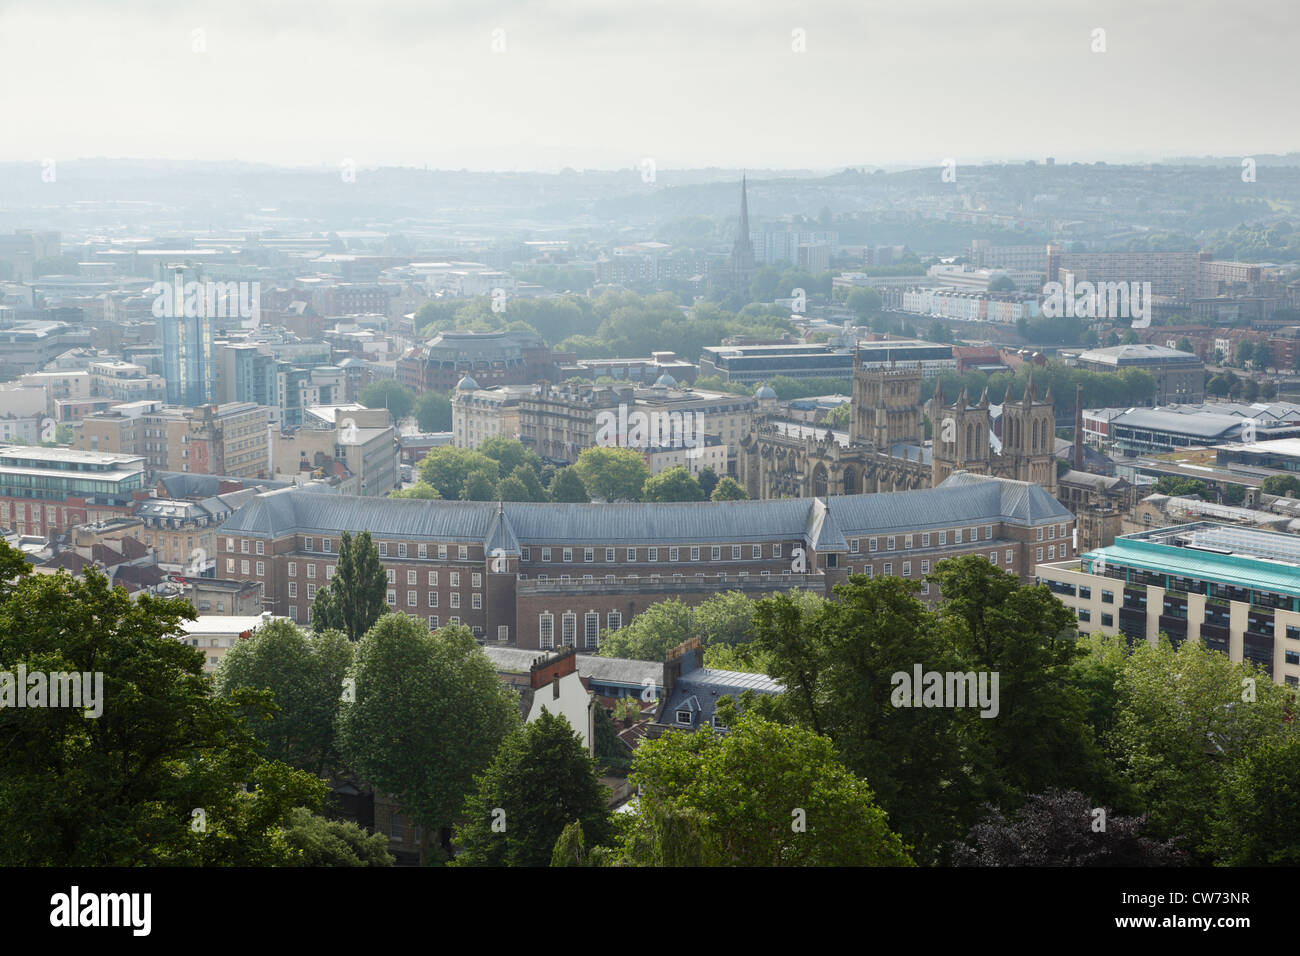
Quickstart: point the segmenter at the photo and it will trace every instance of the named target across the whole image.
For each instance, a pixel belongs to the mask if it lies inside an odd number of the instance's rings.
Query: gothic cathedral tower
[[[1031,371],[1022,400],[1014,402],[1009,397],[1003,402],[1002,425],[1002,456],[1005,472],[1004,477],[1036,483],[1054,494],[1056,490],[1055,439],[1055,421],[1053,397],[1050,386],[1042,401],[1038,399]]]
[[[862,365],[860,350],[855,350],[850,419],[850,443],[856,446],[867,446],[886,453],[897,443],[918,444],[924,439],[920,406],[921,368],[899,368],[892,365],[887,368],[866,368]]]
[[[990,412],[987,388],[976,405],[970,405],[967,390],[963,390],[954,405],[948,406],[942,401],[941,378],[937,383],[931,408],[935,410],[936,418],[932,424],[932,486],[936,487],[954,471],[961,470],[984,475],[991,474]]]

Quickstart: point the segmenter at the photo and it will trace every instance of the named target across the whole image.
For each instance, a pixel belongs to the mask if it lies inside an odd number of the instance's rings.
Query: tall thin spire
[[[747,201],[746,177],[742,174],[742,189],[738,240],[742,238],[747,242],[750,234]]]

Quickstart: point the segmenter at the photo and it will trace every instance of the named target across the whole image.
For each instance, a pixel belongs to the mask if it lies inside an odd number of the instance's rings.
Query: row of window
[[[419,607],[419,591],[409,590],[406,593],[406,607]],[[432,608],[439,608],[439,592],[430,590],[427,594],[427,607]],[[471,608],[475,610],[482,610],[482,594],[474,591],[471,595]],[[449,606],[454,609],[459,609],[461,605],[461,593],[453,591],[449,596]],[[390,588],[387,592],[387,603],[391,606],[397,606],[397,591]],[[290,596],[293,596],[294,583],[290,582]],[[310,591],[313,586],[309,585],[309,597],[311,596]]]
[[[583,614],[583,648],[588,649],[595,649],[599,647],[600,631],[600,614],[593,610]],[[547,611],[539,614],[539,646],[544,649],[551,649],[555,647],[555,615],[551,612]],[[561,613],[561,646],[576,646],[578,631],[578,615],[571,611]],[[606,616],[606,631],[612,631],[622,627],[622,613],[618,611],[609,611]]]
[[[649,562],[660,561],[660,551],[666,551],[668,562],[680,562],[682,551],[689,551],[689,561],[700,561],[704,548],[697,546],[687,548],[671,547],[666,548],[652,547],[643,549]],[[562,563],[573,563],[575,548],[554,549],[549,547],[540,547],[540,554],[542,563],[552,562],[554,550],[560,550]],[[729,551],[731,560],[744,560],[744,545],[731,545]],[[724,546],[713,546],[709,549],[711,562],[723,560]],[[614,563],[617,559],[617,548],[605,547],[604,551],[604,563]],[[596,548],[583,548],[583,560],[586,564],[596,562]],[[626,562],[636,562],[639,549],[633,547],[624,549]],[[756,560],[763,558],[763,545],[751,545],[750,558]],[[783,544],[770,545],[770,558],[782,558]],[[522,547],[521,552],[522,561],[531,561],[531,547]]]
[[[898,540],[902,539],[902,550],[913,550],[915,541],[919,536],[921,549],[929,549],[932,545],[933,533],[923,533],[918,535],[892,536],[883,537],[886,552],[898,550]],[[953,544],[961,544],[965,542],[974,543],[980,540],[978,526],[967,529],[955,529],[951,532]],[[868,538],[868,553],[874,553],[880,550],[881,537]],[[949,541],[949,531],[936,532],[938,546],[946,546]],[[862,554],[860,537],[849,540],[852,554]],[[993,525],[985,525],[983,537],[985,541],[993,538]]]

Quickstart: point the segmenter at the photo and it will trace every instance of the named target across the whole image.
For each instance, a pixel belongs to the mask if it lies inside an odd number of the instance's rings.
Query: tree
[[[390,614],[381,619],[361,640],[349,676],[353,681],[355,702],[344,701],[338,721],[339,747],[348,765],[377,790],[392,796],[405,813],[422,826],[421,863],[427,861],[431,829],[441,828],[443,849],[450,853],[450,828],[459,815],[476,776],[487,768],[503,739],[519,725],[518,697],[502,681],[466,626],[449,625],[432,634],[421,621],[404,614]]]
[[[676,466],[665,470],[656,475],[649,476],[644,483],[640,500],[651,502],[703,501],[706,497],[697,480],[683,466]]]
[[[441,497],[437,489],[427,482],[421,479],[407,489],[397,489],[390,492],[388,498],[403,498],[425,500],[435,500]]]
[[[487,770],[476,782],[455,832],[456,866],[548,866],[555,846],[565,827],[576,822],[593,843],[606,843],[612,835],[607,789],[598,781],[594,765],[582,741],[564,717],[544,711],[539,718],[505,739]]]
[[[1273,361],[1272,356],[1272,351],[1269,342],[1265,339],[1261,339],[1255,343],[1254,352],[1252,358],[1252,367],[1258,371],[1263,371],[1272,365]]]
[[[936,319],[930,325],[925,336],[930,342],[945,343],[951,341],[951,335],[947,327],[940,321]]]
[[[1283,497],[1289,494],[1294,497],[1300,497],[1300,477],[1293,475],[1274,475],[1264,479],[1260,490],[1265,494]]]
[[[694,636],[692,610],[677,598],[653,604],[637,615],[626,625],[601,637],[599,652],[601,656],[663,662],[669,650]]]
[[[1188,337],[1182,336],[1178,341],[1176,346],[1177,350],[1189,353],[1194,353],[1194,346]]]
[[[556,842],[549,866],[556,867],[596,867],[613,865],[617,855],[608,847],[596,846],[588,848],[586,838],[581,824],[575,821],[564,828]]]
[[[541,467],[540,457],[533,450],[525,448],[520,441],[499,435],[494,435],[484,440],[478,449],[482,454],[498,463],[498,477],[504,478],[522,467],[532,470],[535,478]]]
[[[589,503],[591,499],[582,480],[575,469],[567,466],[556,472],[549,489],[551,500],[555,502],[576,503]]]
[[[450,398],[438,392],[426,391],[415,401],[414,410],[419,430],[426,433],[451,431],[452,426],[452,408]]]
[[[266,719],[250,714],[249,725],[265,747],[265,756],[319,776],[335,761],[334,724],[343,690],[343,679],[352,657],[352,646],[343,633],[333,629],[309,635],[286,619],[276,619],[258,628],[249,639],[236,642],[219,663],[214,676],[217,694],[229,699],[242,688],[271,691],[277,711]]]
[[[494,484],[499,474],[499,465],[497,461],[476,450],[454,446],[441,446],[433,449],[419,464],[420,479],[433,486],[442,499],[458,500],[467,481],[473,473],[483,473]]]
[[[1210,377],[1206,384],[1206,389],[1209,394],[1216,397],[1224,397],[1228,395],[1231,387],[1232,382],[1223,375],[1215,375]]]
[[[987,288],[989,292],[1013,292],[1017,290],[1014,281],[1008,276],[1004,274],[997,276],[990,281]]]
[[[696,478],[706,497],[711,496],[718,483],[719,479],[715,472],[710,467],[705,467],[700,470]]]
[[[882,307],[882,298],[879,292],[872,288],[854,288],[848,294],[845,304],[858,315],[859,319],[864,321],[881,313]]]
[[[1142,818],[1117,816],[1078,791],[1051,790],[1027,796],[1023,807],[1009,818],[992,806],[986,818],[971,830],[964,842],[954,847],[953,860],[957,866],[1181,866],[1187,862],[1176,841],[1159,842],[1140,835],[1144,824]]]
[[[1209,486],[1201,480],[1172,476],[1163,476],[1156,481],[1155,490],[1157,494],[1182,497],[1203,497]]]
[[[338,867],[391,866],[395,861],[388,849],[388,839],[381,833],[370,834],[352,822],[326,819],[301,807],[292,811],[289,825],[284,829],[284,838],[292,854],[292,865],[307,867]]]
[[[526,497],[517,500],[537,502],[543,502],[547,501],[547,495],[536,472],[527,465],[519,465],[507,477],[518,481],[526,493]]]
[[[1165,637],[1157,645],[1139,644],[1128,657],[1118,679],[1119,704],[1110,744],[1137,799],[1150,815],[1150,834],[1159,839],[1185,835],[1187,850],[1202,862],[1208,858],[1211,822],[1223,783],[1235,763],[1270,739],[1288,737],[1293,733],[1288,723],[1289,691],[1274,684],[1264,672],[1247,663],[1238,663],[1196,641],[1185,641],[1175,650]]]
[[[891,676],[922,663],[926,671],[959,671],[955,656],[939,635],[935,614],[914,597],[920,583],[895,577],[870,578],[854,576],[836,588],[837,599],[807,610],[789,595],[776,595],[756,603],[753,646],[769,656],[769,675],[784,685],[785,691],[776,701],[776,714],[833,740],[839,759],[853,772],[870,780],[877,803],[888,813],[892,827],[914,848],[917,861],[936,862],[945,846],[965,833],[978,817],[981,783],[970,773],[974,758],[965,746],[972,710],[894,706]]]
[[[311,625],[317,633],[330,629],[341,630],[353,644],[358,641],[388,609],[386,598],[387,576],[384,566],[380,563],[376,546],[372,543],[369,531],[363,531],[354,539],[348,531],[343,531],[340,537],[338,559],[334,576],[318,592],[311,610]]]
[[[459,498],[465,501],[491,501],[498,499],[498,483],[494,477],[494,473],[482,471],[475,471],[470,473],[460,491]],[[522,482],[518,487],[523,488]]]
[[[413,392],[390,378],[371,383],[363,388],[358,397],[359,403],[368,408],[385,408],[389,410],[394,423],[401,422],[410,414],[415,402],[415,397]]]
[[[1249,340],[1242,340],[1237,345],[1235,352],[1235,360],[1236,364],[1243,368],[1253,359],[1255,352],[1255,344]]]
[[[649,473],[642,456],[636,449],[615,447],[592,447],[582,451],[573,467],[588,492],[594,497],[609,501],[637,501]]]
[[[911,866],[901,838],[890,829],[884,812],[875,805],[870,788],[838,762],[831,741],[800,727],[784,726],[751,713],[732,713],[729,733],[669,731],[655,740],[644,740],[636,750],[631,778],[641,792],[621,843],[624,864],[662,866]]]
[[[1295,865],[1300,862],[1300,739],[1291,736],[1286,739],[1267,739],[1227,770],[1219,789],[1217,814],[1211,823],[1212,846],[1218,863],[1231,866],[1262,866]]]
[[[748,496],[743,487],[733,478],[726,476],[719,481],[711,496],[711,500],[716,501],[745,500]]]
[[[246,691],[227,701],[216,696],[203,670],[203,655],[176,639],[180,623],[196,614],[189,602],[143,595],[135,600],[92,567],[77,580],[65,573],[37,575],[15,570],[23,557],[0,541],[0,659],[10,673],[27,667],[26,707],[0,706],[0,865],[13,866],[285,865],[291,857],[280,831],[295,806],[319,807],[326,786],[311,776],[260,756],[258,742],[240,715],[270,709],[267,693]],[[39,706],[52,702],[59,673],[86,675],[82,696],[70,706]],[[48,699],[45,682],[32,683],[36,674],[48,675]]]

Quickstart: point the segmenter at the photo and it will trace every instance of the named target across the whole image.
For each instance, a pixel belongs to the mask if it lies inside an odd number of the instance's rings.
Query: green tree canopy
[[[581,740],[565,718],[544,710],[539,718],[506,738],[465,803],[463,822],[456,827],[457,866],[549,866],[556,843],[565,827],[577,821],[592,843],[606,843],[612,836],[607,790],[597,779],[594,765]]]
[[[641,792],[622,840],[623,862],[635,865],[668,866],[910,866],[902,840],[890,830],[885,813],[877,807],[867,783],[853,776],[836,758],[832,741],[799,727],[783,726],[746,711],[733,718],[729,734],[669,732],[655,740],[644,740],[635,753],[631,780]]]
[[[268,719],[254,713],[248,717],[250,727],[264,745],[266,757],[321,776],[335,761],[334,724],[343,690],[343,679],[352,658],[352,645],[343,633],[334,629],[310,634],[286,619],[275,619],[258,628],[249,639],[238,641],[222,658],[215,672],[216,693],[228,699],[242,688],[271,691],[276,709]]]
[[[748,496],[742,486],[733,478],[726,476],[719,480],[710,497],[714,501],[746,500]]]
[[[419,396],[414,405],[414,411],[420,431],[426,433],[451,431],[452,425],[452,409],[450,397],[437,392],[427,391]]]
[[[337,867],[392,866],[395,859],[389,851],[387,837],[381,833],[370,834],[352,822],[326,819],[303,808],[297,808],[291,813],[290,822],[284,832],[284,838],[292,854],[292,865],[306,867]]]
[[[703,501],[706,497],[699,483],[682,465],[666,469],[658,474],[650,476],[645,480],[640,500],[651,502]]]
[[[341,631],[354,643],[387,611],[387,573],[379,560],[377,547],[372,543],[369,531],[363,531],[355,538],[346,530],[340,536],[338,559],[334,576],[318,591],[311,609],[312,629],[318,632],[334,629]]]
[[[419,464],[419,478],[435,488],[442,499],[455,500],[461,498],[461,492],[472,474],[482,473],[494,484],[500,472],[498,462],[479,451],[455,446],[441,446],[431,450]]]
[[[617,447],[592,447],[582,451],[573,467],[585,488],[592,496],[607,501],[637,501],[649,474],[641,453],[634,449]]]
[[[239,715],[269,710],[269,694],[245,691],[227,700],[217,697],[203,670],[203,655],[175,638],[181,621],[195,616],[188,602],[144,595],[135,601],[91,567],[77,580],[66,574],[31,575],[18,553],[0,541],[0,669],[13,673],[21,666],[28,670],[27,707],[0,706],[0,730],[7,745],[0,750],[0,864],[12,866],[278,865],[292,861],[281,831],[295,806],[319,807],[325,785],[311,776],[260,756],[258,742]],[[80,706],[32,706],[32,674],[90,674]]]
[[[413,392],[391,379],[384,379],[371,383],[363,388],[358,397],[359,403],[368,408],[387,408],[396,424],[409,416],[415,403],[415,396]]]
[[[442,828],[444,849],[450,848],[450,828],[459,815],[477,774],[484,773],[503,739],[519,725],[518,697],[502,681],[467,627],[453,624],[431,634],[422,622],[403,613],[384,616],[361,640],[349,676],[354,682],[356,701],[343,703],[338,722],[339,746],[347,764],[377,790],[393,797],[405,813],[422,826],[421,862],[427,861],[431,829]]]
[[[591,500],[582,479],[573,467],[566,467],[557,471],[550,485],[549,491],[551,499],[556,502],[575,503],[587,503]]]

